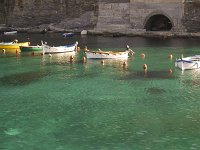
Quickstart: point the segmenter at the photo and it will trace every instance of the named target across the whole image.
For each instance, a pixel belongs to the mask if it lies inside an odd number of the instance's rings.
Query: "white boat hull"
[[[17,31],[12,31],[8,32],[4,32],[4,35],[12,35],[17,33]]]
[[[60,53],[71,52],[75,51],[76,47],[76,45],[70,46],[64,46],[52,47],[44,44],[42,45],[43,51],[43,52],[47,54],[50,53]]]
[[[200,68],[200,56],[198,55],[194,56],[193,56],[180,59],[176,60],[175,65],[177,67],[181,69],[182,70],[187,70],[196,69]]]
[[[111,51],[107,52],[101,52],[95,51],[97,52],[93,51],[91,52],[89,51],[85,52],[86,54],[86,58],[93,59],[127,59],[128,57],[128,53],[129,53],[128,51],[122,52],[109,52]]]

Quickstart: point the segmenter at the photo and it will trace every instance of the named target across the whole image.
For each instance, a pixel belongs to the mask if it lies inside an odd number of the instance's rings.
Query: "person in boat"
[[[130,49],[129,45],[127,45],[126,48],[127,52],[128,50],[130,55],[134,55],[136,53],[134,51]]]

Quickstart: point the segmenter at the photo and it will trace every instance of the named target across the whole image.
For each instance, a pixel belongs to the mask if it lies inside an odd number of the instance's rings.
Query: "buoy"
[[[171,55],[170,53],[168,56],[169,59],[172,59],[173,57],[172,53]]]
[[[144,53],[140,53],[142,54],[140,55],[143,60],[145,58],[145,54]]]
[[[124,67],[128,65],[127,64],[124,60],[123,65]]]
[[[82,59],[83,63],[86,63],[86,57],[83,57]]]
[[[49,57],[52,57],[52,54],[49,54]]]
[[[144,71],[145,70],[147,70],[147,65],[145,63],[143,66]]]
[[[4,48],[3,51],[4,55],[6,51]]]
[[[73,58],[74,59],[72,55],[70,57],[70,62],[73,62]]]
[[[87,50],[88,50],[86,45],[84,48],[85,53]]]
[[[32,52],[31,55],[34,56],[34,52]]]
[[[80,52],[80,47],[77,47],[77,52]]]
[[[172,71],[173,73],[172,69],[168,69],[168,71],[171,75]]]
[[[101,64],[104,65],[104,60],[101,60]]]

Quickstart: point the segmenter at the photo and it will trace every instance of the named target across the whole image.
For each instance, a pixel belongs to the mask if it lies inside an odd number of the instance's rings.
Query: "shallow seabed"
[[[180,57],[182,53],[187,56],[199,53],[199,46],[169,45],[160,46],[150,45],[139,45],[132,49],[137,53],[127,60],[105,60],[104,66],[100,60],[87,60],[87,63],[82,63],[82,53],[77,53],[74,57],[74,62],[70,63],[69,58],[72,54],[55,54],[50,57],[48,55],[42,56],[27,56],[11,54],[0,54],[0,141],[0,149],[5,150],[42,150],[46,149],[51,150],[91,150],[95,149],[108,150],[176,150],[200,149],[200,103],[199,99],[200,95],[200,70],[182,71],[174,67],[175,58]],[[113,39],[113,45],[107,47],[118,49],[115,44],[115,39],[108,37],[111,42]],[[148,71],[144,72],[142,68],[143,64],[148,64]],[[140,53],[145,53],[145,60],[140,57]],[[95,44],[89,40],[89,44],[95,49]],[[168,54],[173,54],[173,59],[168,59]],[[99,41],[106,41],[103,37]],[[167,71],[172,68],[172,73]],[[124,61],[128,64],[123,66]],[[82,41],[82,45],[86,44]]]

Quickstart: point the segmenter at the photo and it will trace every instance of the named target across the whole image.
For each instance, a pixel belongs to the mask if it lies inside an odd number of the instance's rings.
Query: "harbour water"
[[[81,49],[87,45],[88,49],[123,49],[128,44],[133,51],[135,51],[135,55],[126,60],[127,65],[123,66],[124,60],[106,60],[103,66],[100,60],[87,60],[87,63],[82,63],[82,53],[72,54],[53,54],[51,58],[47,55],[43,56],[20,55],[12,54],[0,54],[0,150],[93,150],[190,150],[200,149],[200,70],[182,71],[174,67],[174,60],[182,55],[187,56],[200,54],[200,46],[199,39],[151,39],[135,37],[122,37],[116,38],[110,37],[86,36],[82,37],[77,35],[69,39],[64,38],[59,33],[55,34],[20,34],[8,37],[1,36],[1,40],[12,40],[16,38],[20,41],[29,40],[32,45],[40,44],[41,40],[46,41],[53,46],[68,44],[78,41]],[[142,68],[143,64],[148,64],[148,69],[146,74]],[[74,62],[70,63],[68,58],[74,54]],[[145,60],[140,57],[141,53],[145,53]],[[173,54],[173,59],[168,59],[169,54]],[[169,68],[173,71],[171,74]]]

